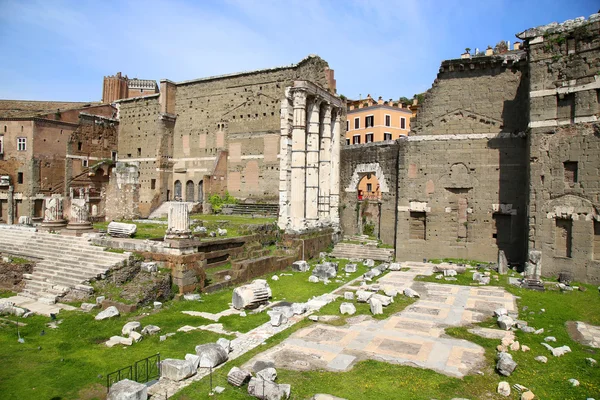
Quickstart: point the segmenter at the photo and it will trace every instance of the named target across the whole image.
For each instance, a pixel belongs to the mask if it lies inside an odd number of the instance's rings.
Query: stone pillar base
[[[47,229],[58,229],[63,228],[67,225],[67,221],[63,219],[64,220],[46,221],[42,221],[41,227]]]
[[[67,224],[66,229],[69,230],[84,231],[88,230],[92,230],[93,228],[92,224],[89,222],[82,222],[80,223],[71,223]]]

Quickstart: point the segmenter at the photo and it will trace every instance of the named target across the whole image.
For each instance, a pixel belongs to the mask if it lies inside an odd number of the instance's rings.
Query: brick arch
[[[364,163],[356,165],[353,172],[348,185],[345,189],[346,192],[356,192],[359,183],[362,178],[369,173],[374,174],[379,182],[380,186],[380,191],[383,193],[389,193],[389,186],[382,168],[378,162],[374,162],[372,163]]]

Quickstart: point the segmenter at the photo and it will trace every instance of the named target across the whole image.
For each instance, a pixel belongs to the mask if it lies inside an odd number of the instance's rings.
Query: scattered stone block
[[[115,383],[110,387],[108,395],[106,400],[148,400],[147,386],[141,383],[136,382],[128,379],[124,379]]]
[[[215,343],[215,344],[210,343],[196,346],[195,350],[197,355],[200,357],[199,367],[203,368],[214,367],[223,363],[228,360],[228,354],[223,348],[223,347]]]
[[[344,293],[344,299],[347,300],[354,300],[354,292],[352,292],[348,291]]]
[[[368,301],[371,297],[373,294],[372,292],[363,290],[358,290],[356,293],[356,297],[358,302],[362,302],[364,303]]]
[[[114,237],[130,237],[137,232],[137,226],[134,224],[122,223],[113,221],[108,224],[107,228],[107,232],[109,236]]]
[[[198,369],[200,361],[200,357],[197,355],[188,353],[188,354],[185,355],[185,360],[186,360],[192,363],[194,369]]]
[[[552,352],[553,356],[558,357],[560,357],[565,354],[571,352],[571,350],[569,346],[563,345],[565,346],[558,347],[553,349]]]
[[[547,357],[543,356],[537,356],[533,359],[539,362],[546,364],[548,360]]]
[[[519,329],[522,331],[526,333],[531,333],[535,332],[535,328],[527,326],[523,326]]]
[[[154,309],[157,309],[155,310],[162,308],[162,302],[154,301],[153,303]]]
[[[497,323],[500,328],[506,330],[510,330],[514,324],[514,322],[512,318],[506,315],[503,315],[497,319]]]
[[[252,371],[256,373],[266,368],[275,368],[275,364],[271,361],[259,360],[257,361],[256,361],[252,367]]]
[[[595,359],[591,358],[587,357],[589,358],[586,358],[586,362],[589,366],[593,366],[597,365],[597,361]]]
[[[382,303],[378,300],[374,298],[370,298],[369,300],[370,310],[373,315],[383,314],[383,308]]]
[[[192,362],[187,360],[170,359],[166,359],[161,362],[161,378],[165,378],[174,381],[180,381],[189,377],[193,375],[196,371]]]
[[[390,271],[400,271],[401,269],[402,268],[400,263],[391,263],[389,267]]]
[[[370,259],[367,259],[363,261],[363,265],[369,267],[373,267],[374,265],[374,260]]]
[[[544,340],[546,342],[556,342],[556,338],[552,336],[547,336],[549,337],[545,337]]]
[[[122,334],[126,336],[131,335],[129,334],[133,331],[139,331],[141,328],[141,323],[137,321],[133,321],[125,324],[122,329]]]
[[[580,383],[577,379],[571,378],[567,381],[569,381],[573,387],[579,386],[580,384]]]
[[[104,300],[105,300],[105,296],[99,296],[97,297],[96,298],[96,304],[101,305]]]
[[[120,314],[118,310],[115,306],[110,306],[96,315],[95,320],[102,320],[110,318],[117,316],[121,315]]]
[[[159,331],[160,333],[160,329],[158,326],[152,325],[147,325],[141,330],[142,335],[153,335],[158,333]]]
[[[141,271],[149,273],[156,272],[158,271],[158,267],[156,262],[142,262],[140,267]]]
[[[530,349],[527,345],[522,345],[521,347],[521,351],[523,352],[527,352],[531,350]]]
[[[251,378],[248,384],[248,391],[249,395],[262,400],[275,400],[288,399],[291,392],[291,388],[290,385],[283,384],[279,384],[255,378]]]
[[[497,389],[497,393],[505,397],[506,397],[510,396],[511,392],[511,388],[509,383],[505,381],[501,381],[503,382],[499,382]]]
[[[348,263],[344,268],[345,272],[349,273],[353,273],[357,271],[357,264],[352,263]]]
[[[270,278],[274,281],[278,281],[279,279],[280,278],[276,275],[274,275]]]
[[[316,322],[319,320],[319,317],[315,315],[311,315],[307,318],[310,320]]]
[[[521,400],[532,400],[536,397],[535,396],[532,391],[527,391],[523,393],[522,392],[520,399]]]
[[[510,376],[517,366],[517,363],[513,360],[511,355],[505,352],[501,352],[498,356],[498,360],[497,363],[496,368],[500,374],[506,376]]]
[[[446,270],[444,270],[443,273],[444,276],[452,277],[457,276],[457,274],[456,270],[450,269]]]
[[[309,270],[309,265],[306,261],[302,260],[298,261],[295,261],[292,265],[292,270],[298,272],[305,272]]]
[[[305,303],[293,303],[291,307],[292,315],[301,315],[307,312],[308,308],[307,304]]]
[[[80,307],[83,311],[88,312],[89,312],[93,309],[97,308],[97,304],[91,303],[82,303]]]
[[[517,341],[513,342],[510,346],[510,350],[514,351],[518,351],[520,348],[520,343]]]
[[[370,298],[372,299],[376,299],[380,301],[383,307],[386,307],[390,305],[394,301],[392,297],[390,297],[383,295],[379,294],[375,294]]]
[[[405,296],[412,298],[420,298],[420,295],[414,290],[410,288],[405,288],[403,292]]]
[[[233,367],[229,372],[227,376],[227,382],[234,386],[240,387],[247,383],[251,379],[251,375],[249,371],[243,370],[237,367]]]
[[[281,324],[285,324],[287,322],[287,318],[281,313],[272,313],[271,316],[270,322],[272,326],[277,327],[281,325]]]
[[[314,283],[319,283],[319,281],[318,277],[314,276],[315,275],[311,275],[308,279],[309,282]]]
[[[159,337],[159,341],[161,342],[166,340],[167,338],[167,336],[166,335],[162,335]]]
[[[201,298],[200,294],[194,293],[190,293],[188,294],[184,294],[184,300],[189,301],[199,301]]]
[[[261,305],[267,303],[268,299],[272,297],[272,292],[266,280],[258,279],[252,282],[252,283],[238,287],[234,289],[232,299],[233,307],[239,310],[246,309],[256,308]]]
[[[352,315],[356,313],[356,307],[351,303],[342,303],[340,306],[340,313],[343,314],[347,314]]]
[[[541,328],[537,330],[533,333],[537,335],[545,333],[544,332],[544,328]]]
[[[263,369],[262,369],[256,373],[256,377],[263,380],[273,382],[276,380],[277,376],[277,372],[275,368],[273,367],[268,367]]]
[[[316,276],[320,280],[336,278],[337,274],[337,269],[333,263],[324,263],[322,264],[317,264],[314,268],[312,272],[312,276]]]
[[[222,347],[227,353],[230,353],[232,350],[231,345],[231,341],[227,339],[223,338],[219,338],[216,343]]]
[[[327,394],[316,394],[309,400],[347,400],[343,398],[342,398]]]
[[[506,308],[499,308],[494,311],[494,316],[496,317],[505,316],[503,315],[508,315],[508,310],[507,312]]]
[[[225,388],[220,386],[216,386],[214,389],[214,393],[219,394],[223,393],[225,390]]]
[[[131,333],[130,331],[129,338],[130,338],[134,341],[132,342],[136,342],[136,343],[142,340],[143,337],[139,332],[133,331]]]

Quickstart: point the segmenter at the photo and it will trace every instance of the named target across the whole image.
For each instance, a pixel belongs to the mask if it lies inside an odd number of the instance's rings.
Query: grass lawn
[[[4,365],[0,377],[0,398],[5,399],[86,399],[103,398],[105,391],[106,374],[130,365],[136,361],[159,352],[162,358],[183,358],[186,353],[193,353],[196,345],[215,341],[223,336],[206,331],[197,330],[186,333],[178,332],[163,342],[159,342],[159,335],[146,338],[130,347],[116,346],[108,349],[103,343],[114,335],[120,335],[122,326],[128,321],[137,320],[144,326],[151,324],[159,326],[162,334],[173,332],[185,325],[198,326],[215,322],[210,320],[185,314],[180,311],[201,311],[215,313],[225,310],[231,301],[233,288],[202,295],[201,301],[167,301],[159,311],[146,308],[110,320],[96,321],[92,318],[98,311],[87,314],[79,312],[60,312],[59,319],[64,320],[57,330],[45,326],[51,319],[41,316],[35,316],[20,321],[27,325],[19,327],[21,335],[26,341],[22,344],[17,342],[16,324],[0,321],[0,357]],[[290,270],[280,271],[286,275],[280,276],[278,281],[271,280],[272,273],[265,277],[273,290],[273,301],[305,301],[314,296],[333,291],[337,287],[365,272],[366,267],[359,267],[358,271],[349,277],[342,276],[339,282],[332,281],[329,285],[308,283],[309,273],[294,273]],[[254,314],[250,312],[245,318],[235,315],[223,317],[219,320],[227,331],[246,332],[268,321],[270,317],[265,313]],[[341,262],[339,266],[342,270],[346,262]],[[292,331],[281,333],[287,335]]]
[[[498,383],[504,380],[512,385],[516,383],[529,387],[539,399],[573,399],[600,398],[600,367],[589,367],[584,358],[591,357],[600,362],[600,350],[580,345],[570,339],[563,324],[570,320],[579,320],[600,326],[600,296],[595,286],[587,285],[587,292],[532,291],[509,286],[505,275],[498,281],[491,280],[493,284],[504,287],[518,298],[519,310],[528,309],[520,312],[520,319],[527,321],[533,327],[546,329],[543,335],[526,334],[516,331],[517,340],[531,348],[529,352],[511,352],[519,365],[511,377],[502,377],[494,371],[496,350],[499,340],[487,339],[468,333],[468,327],[453,327],[446,330],[447,335],[468,340],[484,347],[487,364],[482,370],[483,374],[468,376],[463,379],[452,378],[429,370],[370,360],[357,363],[350,371],[342,373],[323,371],[302,372],[278,369],[278,382],[292,384],[292,399],[308,399],[316,393],[327,393],[347,399],[450,399],[454,397],[473,399],[507,399],[495,393]],[[220,385],[227,389],[217,398],[226,399],[248,399],[247,387],[235,388],[227,383],[226,375],[232,366],[240,366],[265,349],[278,343],[292,333],[287,331],[269,340],[267,344],[214,372],[213,386]],[[203,379],[178,393],[174,398],[179,400],[209,399],[209,379]],[[573,350],[561,358],[554,357],[540,344],[545,336],[555,336],[558,342],[553,346],[568,345]],[[458,281],[439,281],[432,277],[420,279],[445,284],[472,283],[471,272],[457,276]],[[410,300],[399,297],[393,305],[384,309],[384,319],[395,311],[389,307],[398,307],[399,312]],[[339,305],[342,299],[324,307],[319,314],[339,315]],[[356,314],[369,314],[368,305],[358,304]],[[492,328],[496,327],[495,320],[491,318],[477,325]],[[548,356],[548,364],[543,364],[533,360],[536,355]],[[580,380],[580,387],[572,387],[568,381],[569,377]],[[306,320],[299,326],[294,326],[292,332],[313,322]],[[344,323],[345,317],[328,323],[339,325]],[[509,399],[518,399],[519,395],[514,389]]]
[[[6,298],[14,296],[16,293],[13,292],[9,290],[0,289],[0,298]]]

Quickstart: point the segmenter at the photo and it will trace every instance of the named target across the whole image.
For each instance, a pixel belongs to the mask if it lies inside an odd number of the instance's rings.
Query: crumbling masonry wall
[[[569,21],[559,25],[533,28],[516,36],[524,40],[529,57],[530,93],[530,153],[529,250],[540,250],[542,254],[542,275],[547,276],[556,275],[561,272],[571,272],[576,280],[594,283],[600,282],[600,219],[598,211],[600,206],[600,125],[597,120],[600,113],[600,78],[597,73],[600,62],[600,15],[594,14],[588,20],[580,19]]]

